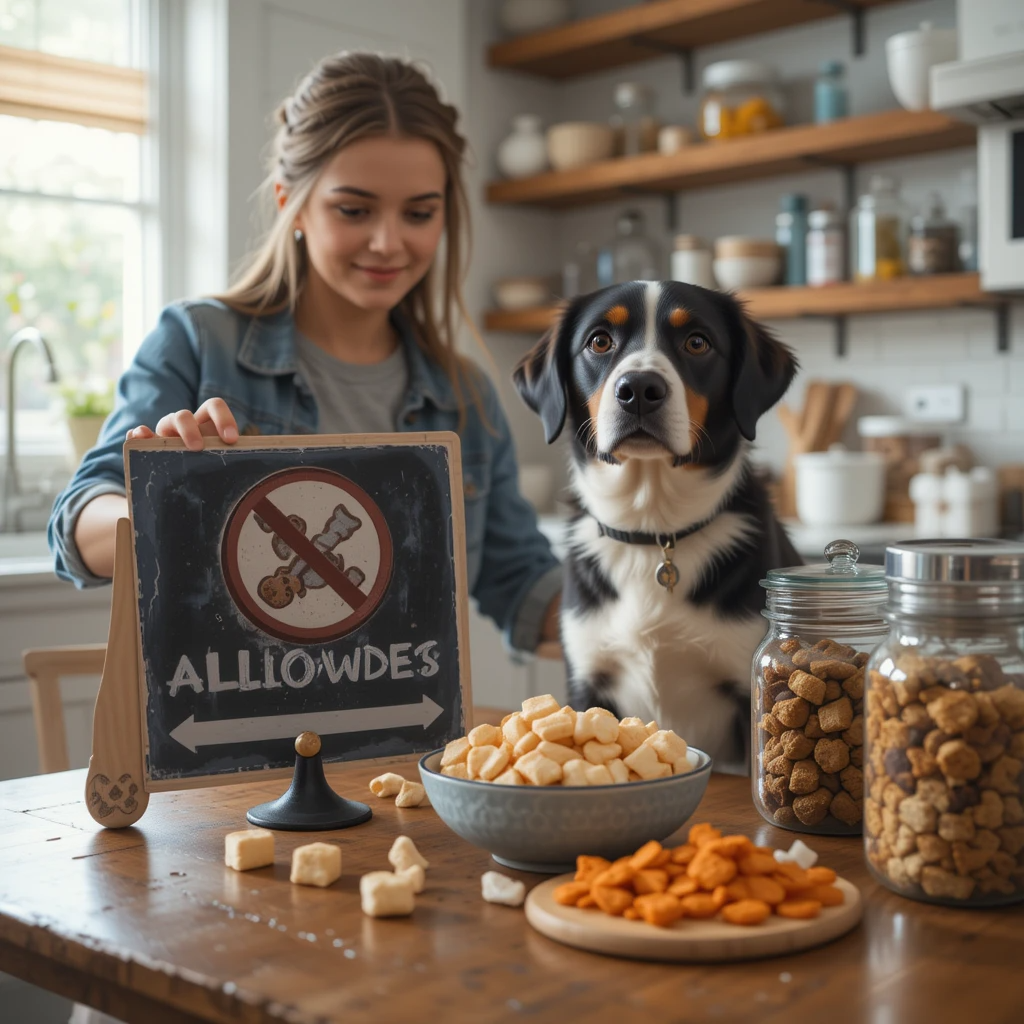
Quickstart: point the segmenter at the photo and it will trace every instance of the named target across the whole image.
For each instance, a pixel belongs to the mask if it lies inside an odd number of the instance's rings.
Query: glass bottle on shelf
[[[818,77],[815,82],[814,93],[814,123],[825,123],[846,117],[848,113],[847,94],[844,78],[844,68],[840,62],[831,60],[820,63]]]
[[[660,280],[666,275],[662,272],[658,247],[646,234],[643,214],[637,210],[625,210],[616,219],[616,233],[613,239],[601,248],[597,261],[598,283],[600,287],[637,280]]]
[[[892,279],[905,275],[904,240],[906,212],[898,193],[898,182],[891,176],[876,173],[870,180],[869,191],[860,196],[851,214],[851,275],[854,281],[863,282]]]
[[[911,274],[921,275],[956,272],[959,268],[959,226],[948,218],[940,196],[932,191],[925,210],[911,217],[907,245],[907,264]]]
[[[807,262],[806,257],[808,224],[807,197],[801,194],[787,194],[782,196],[780,203],[780,211],[776,217],[776,241],[783,253],[784,264],[783,283],[790,286],[799,286],[807,283]]]
[[[617,112],[611,117],[610,122],[616,133],[616,155],[631,156],[656,150],[660,125],[653,114],[654,98],[651,87],[635,82],[621,82],[614,89],[614,102]]]
[[[977,191],[977,173],[975,167],[972,166],[964,169],[961,175],[961,185],[962,195],[960,211],[961,229],[961,237],[958,253],[962,269],[966,271],[978,271],[978,214]]]

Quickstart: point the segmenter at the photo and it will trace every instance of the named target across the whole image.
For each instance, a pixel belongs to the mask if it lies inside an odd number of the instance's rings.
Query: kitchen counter
[[[1024,940],[1024,907],[988,911],[954,910],[909,901],[880,888],[866,873],[860,839],[812,837],[823,861],[860,886],[867,904],[862,925],[836,942],[805,953],[745,963],[689,966],[616,960],[559,945],[531,930],[521,909],[486,904],[480,897],[480,875],[496,864],[450,832],[429,807],[403,810],[369,795],[366,785],[385,765],[414,778],[414,758],[328,767],[328,775],[338,792],[370,801],[375,815],[367,825],[336,833],[276,833],[276,865],[239,875],[223,866],[223,836],[245,826],[244,810],[283,791],[282,781],[155,794],[137,827],[107,832],[95,824],[83,804],[84,770],[0,783],[0,969],[129,1020],[248,1024],[407,1021],[494,1021],[526,1017],[533,1022],[604,1021],[626,1024],[682,1019],[785,1024],[803,1020],[996,1024],[1019,1019],[1024,989],[1018,954]],[[359,910],[358,877],[369,870],[388,869],[386,853],[397,833],[410,835],[431,865],[413,917],[373,920]],[[714,775],[695,818],[787,848],[796,836],[763,823],[752,806],[747,779]],[[342,845],[344,876],[326,891],[289,885],[289,851],[313,838]],[[531,886],[543,876],[518,874]]]

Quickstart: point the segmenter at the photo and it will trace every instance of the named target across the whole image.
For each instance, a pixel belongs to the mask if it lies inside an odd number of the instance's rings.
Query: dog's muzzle
[[[617,403],[623,411],[641,418],[654,413],[663,405],[668,393],[668,385],[661,375],[652,371],[632,371],[624,374],[616,381],[614,392]]]

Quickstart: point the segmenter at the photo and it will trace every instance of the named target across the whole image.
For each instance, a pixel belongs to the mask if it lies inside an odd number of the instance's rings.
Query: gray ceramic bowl
[[[712,759],[705,753],[690,747],[698,760],[697,766],[687,774],[646,781],[591,787],[561,787],[509,786],[444,776],[438,771],[443,749],[427,753],[419,762],[421,778],[431,802],[441,819],[461,838],[490,852],[498,863],[522,870],[556,873],[575,869],[575,858],[581,854],[601,855],[612,859],[631,853],[649,839],[664,840],[684,824],[697,808],[708,784]]]

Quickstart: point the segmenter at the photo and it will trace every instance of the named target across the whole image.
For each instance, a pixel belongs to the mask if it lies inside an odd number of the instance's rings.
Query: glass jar
[[[834,208],[822,207],[811,211],[808,215],[808,230],[806,243],[807,261],[807,284],[816,287],[824,286],[841,282],[845,275],[845,258],[846,248],[844,219]]]
[[[660,267],[660,259],[657,247],[646,235],[643,214],[637,210],[626,210],[616,219],[616,236],[600,249],[597,262],[598,283],[600,287],[637,280],[661,280],[665,276]]]
[[[772,65],[750,60],[727,60],[710,64],[704,69],[702,81],[704,90],[699,117],[700,130],[706,139],[724,139],[769,130],[783,125],[783,97],[776,70]]]
[[[907,263],[911,274],[921,275],[956,272],[959,268],[959,226],[948,218],[940,196],[933,192],[929,197],[927,209],[911,218],[907,246]]]
[[[615,154],[629,156],[657,150],[660,125],[654,115],[654,95],[651,87],[635,82],[622,82],[615,86],[614,101],[617,113],[609,120],[616,133]]]
[[[1024,622],[1024,545],[997,540],[914,541],[886,549],[889,636],[872,654],[867,667],[865,750],[865,846],[869,869],[880,882],[897,893],[924,901],[957,906],[981,906],[1024,901]]]
[[[848,112],[847,94],[844,78],[844,67],[839,61],[823,61],[819,67],[819,74],[814,86],[814,123],[826,123],[846,117]]]
[[[862,830],[864,669],[870,652],[887,633],[882,611],[887,589],[881,566],[858,566],[859,550],[851,541],[837,540],[826,546],[824,564],[770,570],[761,584],[767,591],[765,615],[771,625],[752,661],[752,784],[754,804],[762,816],[773,825],[811,834],[859,835]]]
[[[710,249],[702,239],[693,234],[680,234],[675,237],[673,251],[670,258],[670,272],[672,280],[711,289],[715,288],[712,266],[712,254]]]
[[[872,176],[868,193],[861,195],[851,215],[851,266],[853,279],[860,282],[893,279],[904,275],[906,271],[904,259],[904,240],[905,211],[898,194],[898,183],[890,176],[877,174]]]

